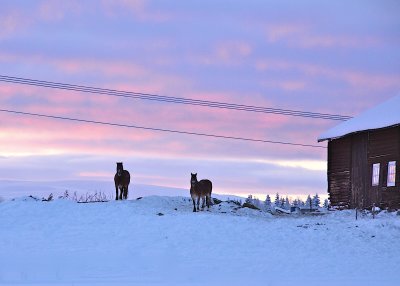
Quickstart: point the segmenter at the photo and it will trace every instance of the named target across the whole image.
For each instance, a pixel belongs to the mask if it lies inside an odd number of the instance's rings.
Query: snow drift
[[[400,266],[400,221],[396,213],[381,213],[374,219],[366,214],[356,221],[353,211],[330,212],[319,216],[274,216],[268,213],[246,208],[236,208],[235,204],[226,202],[212,206],[209,212],[193,213],[189,197],[161,197],[153,196],[135,200],[80,204],[67,200],[57,200],[49,202],[38,201],[28,197],[0,202],[0,284],[115,285],[368,285],[393,285],[397,283]]]

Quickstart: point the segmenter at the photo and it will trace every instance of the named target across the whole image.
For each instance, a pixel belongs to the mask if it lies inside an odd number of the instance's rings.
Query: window
[[[388,164],[388,171],[387,184],[388,188],[390,186],[395,186],[396,166],[396,161],[390,161]]]
[[[372,186],[378,186],[379,184],[380,167],[380,163],[375,163],[377,164],[373,164],[372,177]]]

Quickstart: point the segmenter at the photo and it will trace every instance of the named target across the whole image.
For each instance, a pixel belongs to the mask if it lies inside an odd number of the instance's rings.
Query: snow
[[[339,138],[352,133],[388,127],[400,124],[400,94],[379,105],[362,113],[360,115],[342,123],[325,132],[319,136],[318,141],[319,142],[326,140]]]
[[[379,212],[374,220],[370,214],[362,216],[356,221],[354,211],[336,211],[317,216],[272,215],[268,213],[246,208],[239,208],[233,203],[225,202],[211,207],[209,211],[193,213],[189,197],[172,197],[150,196],[138,200],[116,201],[101,203],[79,203],[63,199],[47,202],[26,197],[0,202],[0,284],[59,285],[295,285],[396,285],[400,269],[400,217],[394,213]]]
[[[115,188],[113,180],[104,181],[98,180],[73,180],[51,181],[31,181],[9,180],[0,180],[0,193],[3,198],[10,199],[19,196],[19,197],[32,195],[40,197],[47,197],[52,193],[56,197],[63,195],[65,191],[68,191],[71,195],[76,192],[78,196],[100,192],[104,194],[111,199],[115,199]],[[131,184],[129,190],[128,198],[134,197],[158,195],[161,196],[184,196],[188,194],[190,185],[188,184],[188,189],[142,184]],[[244,200],[245,198],[233,195],[216,194],[215,197],[225,200],[229,199]]]

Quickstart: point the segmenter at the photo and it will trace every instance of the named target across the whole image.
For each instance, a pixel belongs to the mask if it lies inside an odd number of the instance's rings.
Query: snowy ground
[[[223,203],[212,207],[210,212],[193,213],[190,201],[183,197],[154,197],[135,200],[80,204],[67,200],[57,200],[50,202],[37,201],[27,198],[0,202],[0,285],[28,284],[33,285],[185,285],[398,285],[400,269],[400,217],[394,213],[381,213],[374,219],[366,215],[356,221],[353,211],[333,212],[319,216],[275,216],[246,208],[235,210],[235,204]]]

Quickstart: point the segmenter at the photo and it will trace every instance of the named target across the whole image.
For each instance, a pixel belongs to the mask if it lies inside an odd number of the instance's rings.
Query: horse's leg
[[[200,204],[200,196],[198,196],[197,199],[197,210],[200,211],[200,206],[199,208]]]
[[[210,197],[208,194],[206,197],[206,202],[208,210],[209,209],[210,203]]]
[[[122,200],[123,198],[123,194],[124,188],[122,187],[120,188],[120,192],[119,199]]]
[[[123,197],[125,201],[127,198],[127,190],[128,192],[127,187],[124,187]]]
[[[126,187],[125,199],[129,198],[128,197],[128,194],[129,186]]]
[[[116,191],[116,195],[115,200],[118,200],[118,186],[116,185],[115,187]]]
[[[203,195],[202,200],[202,209],[204,209],[205,205],[206,196],[205,198]]]
[[[193,206],[193,212],[196,212],[195,200],[192,196]]]

